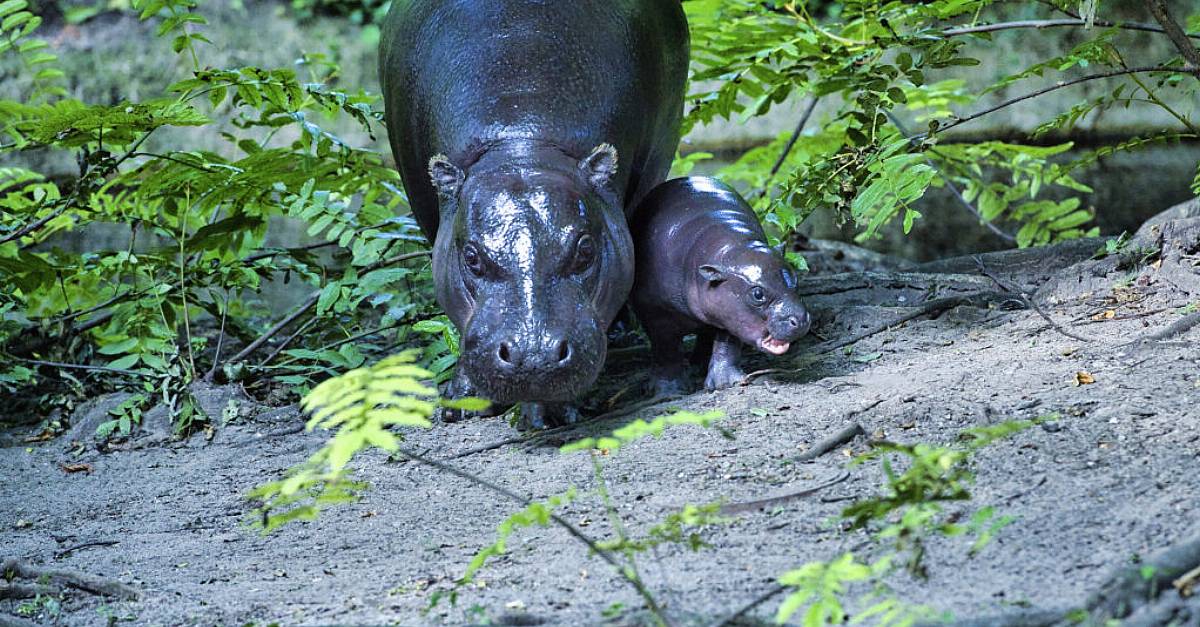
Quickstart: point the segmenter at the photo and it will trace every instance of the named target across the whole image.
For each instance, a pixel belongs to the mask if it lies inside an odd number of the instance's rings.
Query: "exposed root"
[[[1165,328],[1142,337],[1129,343],[1131,344],[1149,341],[1162,341],[1170,339],[1185,333],[1200,323],[1200,310],[1189,314],[1181,318]]]
[[[877,288],[927,290],[938,288],[968,292],[977,292],[985,290],[989,284],[987,280],[977,275],[906,272],[852,272],[802,278],[796,292],[800,296],[839,294],[852,290]]]
[[[15,558],[9,558],[0,563],[0,576],[9,581],[24,579],[41,582],[40,585],[51,589],[51,594],[57,594],[61,587],[73,588],[94,594],[112,597],[124,600],[136,600],[141,595],[137,590],[118,581],[70,570],[35,568]]]

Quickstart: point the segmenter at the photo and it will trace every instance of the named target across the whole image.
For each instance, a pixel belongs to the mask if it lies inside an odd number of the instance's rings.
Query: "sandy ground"
[[[678,622],[700,624],[718,619],[771,589],[776,576],[810,561],[831,559],[852,548],[866,559],[887,550],[838,516],[850,501],[880,494],[885,480],[878,463],[848,464],[872,439],[946,444],[968,427],[1056,414],[1058,418],[990,446],[976,456],[973,500],[947,506],[966,515],[986,505],[1014,518],[979,555],[967,555],[971,538],[933,539],[929,545],[927,581],[899,574],[888,580],[899,599],[963,619],[1083,606],[1113,571],[1200,533],[1200,326],[1162,341],[1132,342],[1184,318],[1179,309],[1200,299],[1188,277],[1200,279],[1185,247],[1158,266],[1120,268],[1112,259],[1077,263],[1079,251],[1014,264],[1009,257],[984,258],[983,271],[1015,291],[1026,291],[1071,339],[1030,310],[963,306],[909,322],[814,359],[795,349],[799,361],[752,359],[751,368],[797,369],[758,377],[750,385],[691,396],[622,417],[454,459],[456,466],[537,499],[578,487],[582,496],[560,511],[594,538],[612,537],[587,453],[559,454],[557,444],[675,408],[725,411],[730,440],[716,430],[682,427],[604,458],[604,476],[622,518],[635,534],[687,503],[747,501],[819,484],[844,471],[849,478],[816,494],[701,529],[709,549],[662,546],[638,558],[645,583]],[[516,505],[467,482],[418,465],[368,453],[354,463],[359,477],[374,485],[359,503],[332,508],[313,523],[294,523],[265,538],[248,527],[247,491],[301,461],[322,442],[323,434],[296,433],[301,418],[293,408],[261,408],[230,389],[216,389],[204,397],[219,411],[234,397],[239,416],[206,437],[113,452],[71,445],[69,436],[38,444],[22,444],[14,432],[0,451],[0,558],[17,558],[34,567],[69,569],[124,582],[142,592],[139,601],[122,601],[69,589],[56,616],[45,610],[29,619],[46,625],[492,624],[632,624],[640,618],[638,597],[608,567],[557,526],[517,531],[506,554],[489,563],[453,607],[445,601],[426,613],[432,594],[449,586]],[[994,283],[971,259],[911,270],[951,272],[943,282],[847,273],[831,279],[844,288],[831,294],[820,273],[806,284],[818,323],[809,347],[893,318],[931,296],[950,295]],[[409,434],[407,446],[440,460],[516,434],[502,419],[479,419]],[[638,400],[647,365],[646,351],[635,348],[617,354],[592,401],[592,413]],[[788,460],[853,421],[867,434],[807,464]],[[814,266],[828,270],[894,270],[878,257],[860,264],[814,253]],[[1162,597],[1185,608],[1178,624],[1198,624],[1200,609],[1169,589]],[[781,596],[751,611],[749,621],[771,619]],[[1,600],[0,623],[15,620],[19,601]],[[91,472],[66,473],[66,463],[90,463]],[[1095,381],[1080,385],[1081,371]]]

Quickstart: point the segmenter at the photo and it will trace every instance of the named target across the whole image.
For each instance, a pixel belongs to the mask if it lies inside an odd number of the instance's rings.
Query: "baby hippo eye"
[[[764,289],[759,286],[755,286],[750,289],[749,294],[752,302],[756,304],[763,304],[766,300],[766,294]]]
[[[466,268],[473,274],[477,276],[481,275],[484,270],[484,266],[482,258],[475,243],[467,243],[462,250],[462,260]]]
[[[583,234],[576,243],[574,259],[572,263],[572,273],[582,273],[592,266],[596,257],[596,249],[594,241],[590,235]]]

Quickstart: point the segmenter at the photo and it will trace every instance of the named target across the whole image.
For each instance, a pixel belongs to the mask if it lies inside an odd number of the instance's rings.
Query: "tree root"
[[[1200,323],[1200,310],[1187,315],[1161,330],[1147,335],[1132,342],[1130,344],[1148,341],[1161,341],[1173,338],[1186,332]]]
[[[806,277],[799,282],[796,292],[799,296],[808,296],[838,294],[853,290],[868,289],[902,289],[927,290],[938,288],[969,292],[981,291],[989,286],[989,281],[977,275],[969,274],[952,274],[909,272],[891,272],[869,271],[831,274],[823,276]]]
[[[1102,625],[1121,620],[1123,625],[1138,625],[1193,624],[1200,620],[1200,604],[1186,602],[1182,588],[1188,584],[1188,577],[1200,576],[1200,535],[1159,552],[1142,564],[1120,568],[1090,597],[1081,609],[1031,609],[1011,614],[959,620],[951,624],[957,627],[993,626],[998,627],[1065,627],[1078,624],[1083,613],[1083,624]]]
[[[139,591],[118,581],[70,570],[35,568],[15,558],[9,558],[0,563],[0,577],[11,582],[17,578],[49,583],[35,584],[39,588],[44,588],[40,593],[47,594],[59,594],[62,587],[74,588],[94,594],[112,597],[124,600],[137,600],[140,595]],[[20,586],[26,591],[31,590],[30,586],[9,583],[10,588],[15,585]]]

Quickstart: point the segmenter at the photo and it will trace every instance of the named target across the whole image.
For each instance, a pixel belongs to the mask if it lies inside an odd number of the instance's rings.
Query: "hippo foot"
[[[481,411],[470,411],[439,406],[434,410],[433,419],[438,422],[451,423],[477,417],[492,417],[502,414],[507,410],[507,405],[492,403],[488,408]],[[444,392],[445,398],[456,399],[470,397],[478,397],[478,390],[462,372],[457,372]]]
[[[679,396],[685,395],[688,391],[689,387],[687,377],[683,375],[660,375],[654,377],[652,381],[652,390],[655,397],[660,398]]]
[[[473,418],[484,417],[493,417],[501,414],[507,409],[505,406],[494,404],[487,409],[481,412],[475,411],[469,411],[444,407],[437,407],[434,412],[433,419],[436,422],[453,423]]]
[[[745,373],[738,366],[729,365],[718,368],[710,367],[705,380],[705,390],[713,390],[727,388],[742,383],[745,378]]]
[[[579,420],[580,416],[578,409],[571,405],[559,403],[530,402],[521,404],[521,415],[518,425],[518,429],[523,431],[532,430],[537,430],[573,424]]]

